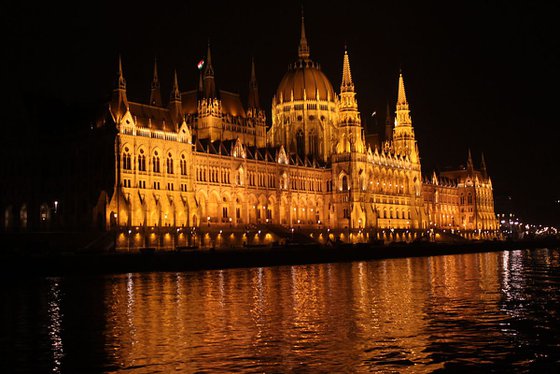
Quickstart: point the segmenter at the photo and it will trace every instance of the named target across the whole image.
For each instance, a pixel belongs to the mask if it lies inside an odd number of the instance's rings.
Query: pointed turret
[[[354,85],[352,79],[349,58],[346,46],[343,57],[343,66],[340,99],[340,110],[342,114],[341,119],[344,125],[361,125],[361,119],[358,110],[358,106],[354,89]]]
[[[484,153],[482,153],[481,156],[481,164],[480,169],[484,178],[488,178],[487,169],[485,160],[484,155]]]
[[[341,92],[354,92],[354,85],[352,79],[348,53],[347,54],[347,49],[345,46],[345,49],[343,61],[343,68],[341,88]]]
[[[471,152],[471,151],[469,147],[468,152],[467,167],[467,171],[472,172],[474,169],[474,167]]]
[[[310,55],[310,51],[306,37],[305,30],[304,18],[303,9],[302,7],[301,18],[301,32],[300,41],[298,49],[298,55],[301,60],[308,60]]]
[[[178,83],[178,79],[176,69],[174,72],[174,80],[170,96],[170,102],[177,101],[181,101],[181,97]]]
[[[111,109],[116,123],[119,123],[120,120],[124,115],[128,109],[128,104],[126,90],[126,82],[124,78],[123,70],[122,65],[121,57],[119,54],[118,63],[118,71],[117,78],[116,87],[113,91],[111,103]]]
[[[439,181],[436,173],[434,169],[432,176],[432,184],[437,185],[439,185]]]
[[[158,106],[162,106],[162,99],[161,95],[160,84],[158,76],[157,63],[157,59],[154,59],[154,63],[153,78],[151,85],[150,105]]]
[[[386,141],[390,141],[392,140],[393,130],[392,122],[391,113],[389,102],[387,102],[386,116],[385,129],[385,139]]]
[[[216,90],[214,76],[214,72],[212,64],[210,42],[208,42],[207,54],[206,59],[205,68],[203,76],[203,84],[204,88],[203,90],[204,98],[216,98]]]
[[[392,138],[395,150],[398,154],[409,157],[412,162],[415,163],[419,162],[419,157],[418,150],[415,138],[414,130],[410,116],[409,105],[406,97],[404,81],[402,70],[399,74],[398,91],[396,109],[396,117],[394,121],[393,135]]]
[[[181,95],[178,83],[178,79],[176,69],[174,72],[174,79],[172,88],[170,96],[169,109],[170,109],[171,117],[176,124],[180,124],[182,121],[182,106]]]
[[[118,63],[118,81],[117,86],[118,84],[118,89],[121,89],[126,90],[126,82],[124,78],[122,66],[122,60],[120,55],[119,54]]]
[[[249,85],[249,89],[248,106],[250,108],[260,109],[258,90],[258,86],[256,77],[254,59],[252,59],[251,66],[251,77]]]
[[[395,126],[411,126],[412,122],[410,116],[409,105],[407,101],[406,95],[403,75],[401,70],[399,75],[398,96],[396,111],[397,116]]]

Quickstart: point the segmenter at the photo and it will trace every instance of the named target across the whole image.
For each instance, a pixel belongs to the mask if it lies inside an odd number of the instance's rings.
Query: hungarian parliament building
[[[238,94],[216,89],[210,46],[202,67],[197,89],[182,91],[175,73],[169,100],[164,104],[156,65],[154,70],[149,103],[139,103],[128,100],[123,67],[119,58],[118,79],[105,114],[95,127],[114,130],[114,188],[101,193],[93,214],[105,227],[117,230],[118,247],[231,246],[274,243],[305,238],[321,242],[413,241],[422,237],[451,236],[474,238],[493,238],[497,235],[498,223],[495,216],[492,185],[483,157],[479,167],[474,167],[470,150],[464,167],[427,176],[422,174],[419,150],[411,117],[402,71],[395,81],[398,91],[395,110],[381,134],[366,134],[362,125],[348,51],[344,52],[340,89],[337,93],[318,63],[312,60],[302,17],[298,57],[282,78],[274,95],[270,120],[260,104],[255,68],[252,64],[249,93],[246,108]]]

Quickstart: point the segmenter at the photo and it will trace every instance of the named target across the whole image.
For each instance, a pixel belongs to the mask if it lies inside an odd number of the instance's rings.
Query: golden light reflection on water
[[[138,372],[157,370],[195,371],[210,367],[225,371],[237,369],[267,371],[320,370],[330,371],[345,370],[370,371],[382,365],[401,371],[435,370],[444,364],[432,358],[429,347],[445,344],[446,339],[457,339],[458,330],[441,328],[439,320],[452,319],[466,326],[470,323],[480,325],[495,317],[500,294],[500,273],[496,254],[465,255],[339,264],[333,264],[213,271],[189,273],[130,274],[113,281],[107,300],[106,345],[119,368],[134,368]]]
[[[60,278],[52,278],[48,280],[50,284],[49,290],[48,313],[49,319],[48,328],[48,332],[51,343],[52,361],[53,362],[52,369],[52,373],[60,373],[62,361],[64,354],[64,348],[61,333],[63,315],[61,309],[61,301],[62,297],[60,287]]]
[[[557,313],[560,308],[560,255],[558,250],[541,249],[505,252],[349,263],[177,273],[160,273],[32,279],[1,288],[3,304],[1,309],[0,372],[130,372],[134,373],[171,372],[429,372],[442,368],[452,371],[538,371],[547,365],[557,365],[560,361],[560,330]]]

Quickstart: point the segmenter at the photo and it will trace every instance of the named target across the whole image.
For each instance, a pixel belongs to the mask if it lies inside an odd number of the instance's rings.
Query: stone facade
[[[267,131],[265,112],[260,108],[255,70],[252,66],[248,109],[244,108],[238,95],[216,89],[209,47],[197,90],[180,92],[176,73],[168,105],[162,105],[157,72],[155,67],[150,104],[128,102],[122,67],[119,60],[118,81],[105,120],[98,123],[98,127],[114,126],[117,132],[115,139],[115,186],[97,206],[96,213],[103,212],[108,227],[119,230],[119,247],[126,247],[195,245],[199,246],[260,244],[303,236],[324,242],[329,238],[349,241],[386,240],[411,240],[434,233],[489,238],[494,236],[498,227],[493,208],[492,185],[484,164],[481,170],[475,170],[469,153],[467,167],[427,179],[422,177],[419,151],[409,110],[402,72],[398,80],[398,96],[394,120],[383,140],[369,145],[361,123],[348,53],[344,53],[340,93],[336,94],[319,65],[311,60],[302,18],[302,32],[298,58],[283,78],[273,99],[271,125]]]

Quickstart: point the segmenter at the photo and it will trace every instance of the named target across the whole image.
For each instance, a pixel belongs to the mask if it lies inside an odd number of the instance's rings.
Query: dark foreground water
[[[125,372],[129,373],[180,372],[428,372],[440,370],[457,371],[557,371],[560,367],[560,256],[558,250],[535,250],[348,263],[176,273],[157,273],[25,280],[21,278],[3,279],[1,295],[0,373],[22,372]]]

